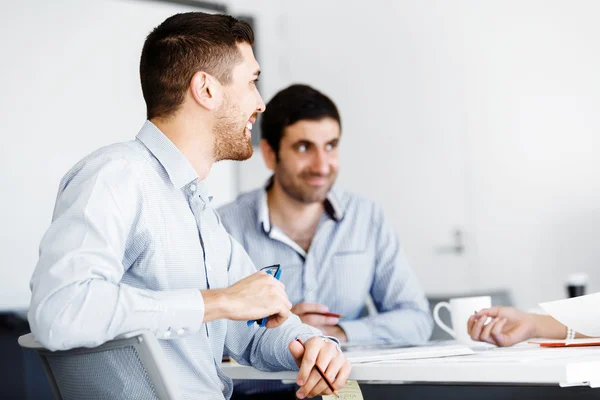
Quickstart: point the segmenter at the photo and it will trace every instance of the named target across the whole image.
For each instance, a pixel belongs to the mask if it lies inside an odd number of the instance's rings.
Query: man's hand
[[[351,370],[350,364],[334,342],[320,337],[313,337],[304,343],[304,347],[297,341],[291,342],[288,347],[300,368],[296,382],[300,387],[296,394],[298,398],[302,399],[306,397],[311,398],[318,395],[322,395],[333,394],[328,386],[314,366],[318,365],[332,384],[336,391],[343,387],[348,377]]]
[[[535,315],[526,313],[515,308],[509,307],[501,307],[497,306],[479,311],[476,315],[472,315],[469,319],[467,323],[468,332],[473,340],[482,341],[501,346],[510,346],[517,343],[531,338],[537,336],[538,324]],[[493,318],[488,324],[484,324],[489,317]]]
[[[264,271],[259,271],[237,282],[228,288],[202,291],[205,304],[205,313],[204,322],[222,318],[234,320],[254,320],[268,317],[266,328],[273,328],[282,324],[290,315],[292,306],[285,291],[285,285]]]
[[[329,311],[327,306],[325,305],[314,303],[309,303],[303,302],[293,306],[291,311],[301,319],[303,323],[314,327],[322,331],[326,336],[333,336],[337,338],[342,342],[347,342],[347,337],[342,328],[338,326],[339,319],[335,317],[321,315],[321,313],[325,313]]]

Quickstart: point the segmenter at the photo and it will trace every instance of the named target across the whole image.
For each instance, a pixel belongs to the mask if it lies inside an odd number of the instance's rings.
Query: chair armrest
[[[40,343],[36,341],[32,333],[28,333],[28,334],[23,335],[18,338],[18,342],[21,347],[34,350],[41,350],[45,349]]]

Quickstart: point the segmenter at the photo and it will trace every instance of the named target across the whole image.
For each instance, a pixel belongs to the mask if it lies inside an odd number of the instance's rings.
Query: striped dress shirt
[[[257,267],[261,267],[273,264],[281,264],[282,272],[280,279],[285,285],[287,294],[293,305],[302,302],[326,304],[331,312],[342,314],[344,318],[339,322],[350,342],[381,342],[408,345],[422,344],[428,340],[433,328],[433,324],[426,298],[391,225],[385,221],[382,210],[370,200],[333,188],[325,201],[325,211],[321,217],[308,252],[306,252],[280,229],[270,223],[266,191],[272,183],[272,177],[265,187],[242,195],[234,202],[220,208],[218,212],[228,232],[242,244]],[[236,383],[236,389],[248,393],[264,391],[267,385],[258,383]],[[370,295],[379,314],[360,317],[369,296]],[[271,390],[280,389],[280,385],[270,385]]]
[[[222,399],[231,396],[232,382],[220,369],[223,350],[239,362],[264,370],[298,370],[286,345],[298,337],[306,341],[321,332],[301,323],[295,315],[276,329],[259,328],[256,324],[248,327],[245,321],[218,320],[203,324],[205,308],[200,290],[226,287],[257,271],[246,252],[225,230],[218,215],[210,206],[211,196],[191,165],[170,140],[147,120],[135,140],[102,148],[77,163],[61,181],[51,226],[41,242],[39,260],[31,281],[32,299],[28,316],[34,337],[50,350],[97,346],[118,336],[141,330],[150,331],[158,337],[167,362],[185,399]],[[122,398],[133,398],[125,384]],[[128,373],[120,370],[124,383]]]
[[[333,188],[328,195],[325,210],[319,222],[308,252],[304,250],[277,227],[270,224],[265,187],[239,196],[235,202],[221,207],[218,211],[228,232],[242,244],[257,267],[279,263],[282,267],[281,281],[286,285],[286,291],[292,303],[309,302],[327,305],[330,311],[344,315],[339,324],[344,330],[350,342],[381,342],[413,345],[425,342],[430,336],[433,326],[427,300],[391,226],[385,220],[381,209],[371,201]],[[372,299],[379,314],[359,318],[369,295]]]

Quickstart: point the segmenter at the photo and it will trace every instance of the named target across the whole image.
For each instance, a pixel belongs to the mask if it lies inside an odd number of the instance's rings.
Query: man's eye
[[[334,149],[334,145],[332,144],[327,144],[326,146],[326,150],[329,151],[333,150]]]
[[[298,147],[298,151],[303,153],[304,152],[308,151],[307,150],[307,146],[305,145],[299,145]]]

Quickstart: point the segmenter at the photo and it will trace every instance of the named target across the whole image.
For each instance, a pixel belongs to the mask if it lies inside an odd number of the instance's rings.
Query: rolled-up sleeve
[[[168,337],[171,330],[195,332],[200,331],[204,314],[204,303],[199,289],[186,289],[171,291],[155,291],[137,288],[121,283],[125,268],[123,261],[126,247],[135,248],[136,223],[141,216],[138,187],[134,182],[138,178],[126,159],[112,159],[92,158],[72,170],[61,182],[51,225],[41,242],[38,263],[31,281],[32,299],[28,317],[35,339],[50,350],[61,350],[79,347],[94,347],[121,335],[141,330],[147,330],[163,338]]]

